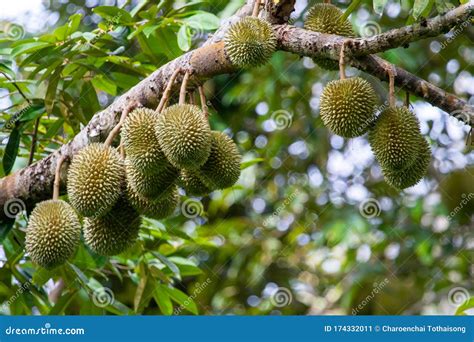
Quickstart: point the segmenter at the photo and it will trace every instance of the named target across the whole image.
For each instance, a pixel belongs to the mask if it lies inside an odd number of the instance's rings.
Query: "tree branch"
[[[113,102],[109,107],[96,114],[89,123],[73,140],[42,160],[11,175],[0,180],[0,209],[12,198],[22,199],[30,210],[36,203],[51,197],[54,179],[54,173],[56,165],[61,156],[72,157],[91,142],[103,142],[112,129],[119,121],[121,113],[132,102],[151,108],[156,108],[159,99],[162,95],[170,78],[178,70],[193,70],[193,86],[197,86],[207,79],[219,74],[230,73],[236,71],[230,62],[224,50],[223,38],[230,25],[243,17],[251,14],[254,2],[250,0],[233,16],[224,22],[221,27],[202,47],[183,55],[163,66]],[[278,40],[279,49],[310,57],[325,57],[338,60],[342,42],[349,41],[345,50],[349,63],[383,80],[387,77],[384,67],[386,62],[375,56],[363,56],[376,52],[444,32],[466,18],[466,13],[472,13],[474,4],[461,6],[449,12],[444,16],[425,21],[427,26],[422,23],[389,32],[369,38],[347,39],[349,38],[311,32],[289,26],[276,25],[275,30]],[[395,83],[399,86],[452,114],[455,111],[467,111],[472,118],[472,112],[465,101],[445,92],[441,89],[400,68],[396,68]],[[295,0],[281,0],[277,3],[267,0],[262,16],[274,23],[281,23],[287,21],[293,9]],[[183,78],[181,74],[173,84],[173,91],[177,90]],[[0,221],[6,218],[4,210],[0,210]],[[426,27],[438,33],[429,33]],[[66,189],[63,181],[61,191]]]

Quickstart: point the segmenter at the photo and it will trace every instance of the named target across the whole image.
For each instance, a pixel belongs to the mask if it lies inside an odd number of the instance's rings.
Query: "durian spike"
[[[252,14],[253,17],[258,17],[259,11],[260,13],[260,8],[261,0],[255,0]]]
[[[126,118],[129,113],[138,107],[141,106],[139,102],[134,102],[129,104],[123,109],[121,117],[119,123],[112,129],[103,145],[107,147],[111,145],[113,141],[120,131]]]
[[[172,88],[172,86],[176,79],[178,75],[182,72],[182,68],[177,68],[173,73],[170,78],[164,91],[162,97],[158,106],[156,109],[156,112],[161,113],[162,111],[166,106],[170,96]]]
[[[203,85],[199,85],[198,89],[199,91],[200,99],[202,110],[206,117],[209,117],[209,112],[207,104],[207,101],[204,90]]]
[[[188,82],[190,76],[190,72],[188,71],[187,70],[183,78],[181,87],[180,91],[179,102],[180,105],[184,105],[186,101],[186,90]]]
[[[339,59],[339,63],[340,79],[342,80],[346,78],[345,71],[345,60],[344,62],[345,56],[344,52],[346,41],[343,41],[341,47]]]
[[[62,155],[58,161],[56,167],[55,171],[55,175],[53,189],[53,200],[58,200],[59,196],[60,188],[60,178],[61,168],[63,163],[67,157],[68,156]]]

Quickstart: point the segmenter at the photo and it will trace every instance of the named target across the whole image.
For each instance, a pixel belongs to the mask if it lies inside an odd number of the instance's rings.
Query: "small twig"
[[[209,112],[207,104],[207,100],[205,94],[204,89],[202,85],[199,85],[198,87],[200,98],[201,106],[202,110],[206,117],[209,117]]]
[[[258,17],[259,11],[260,13],[260,8],[261,0],[255,0],[252,14],[253,17]]]
[[[61,174],[61,168],[64,161],[67,157],[66,155],[62,155],[58,160],[58,161],[56,165],[54,182],[53,195],[53,200],[57,200],[59,197],[60,192],[60,188],[61,178],[60,180]]]
[[[30,165],[33,163],[34,159],[35,152],[36,148],[38,132],[39,129],[40,119],[42,117],[38,117],[35,121],[35,123],[34,130],[32,135],[32,139],[29,156],[28,165]]]
[[[123,159],[125,158],[125,149],[123,140],[121,140],[119,147],[120,154]]]
[[[341,47],[339,61],[339,67],[340,75],[340,79],[343,80],[346,78],[345,71],[345,63],[344,59],[345,57],[344,53],[345,45],[346,41],[343,41]]]
[[[104,143],[105,146],[111,146],[111,145],[113,141],[120,131],[123,124],[124,123],[127,116],[131,111],[137,107],[138,107],[137,103],[132,103],[134,104],[129,104],[122,112],[122,114],[119,122],[112,130],[109,134],[105,142]]]
[[[179,104],[181,105],[185,104],[186,98],[186,90],[188,82],[190,76],[190,72],[188,71],[187,70],[183,78],[183,80],[181,86],[179,100]]]
[[[13,84],[13,85],[24,99],[29,103],[27,104],[31,104],[31,102],[26,96],[17,84],[17,83],[10,78],[9,75],[1,71],[0,72],[7,80]]]
[[[159,114],[165,108],[171,93],[172,87],[178,75],[183,71],[180,67],[173,72],[164,91],[160,102],[156,110]]]

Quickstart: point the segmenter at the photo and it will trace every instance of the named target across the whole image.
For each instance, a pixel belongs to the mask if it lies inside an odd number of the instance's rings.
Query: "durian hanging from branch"
[[[74,209],[66,202],[59,199],[59,195],[61,170],[65,158],[63,155],[58,161],[56,168],[53,193],[53,199],[38,203],[30,216],[27,228],[25,244],[26,250],[33,262],[44,268],[51,269],[64,264],[68,259],[72,257],[80,241],[81,227],[80,220]]]
[[[375,109],[377,102],[377,96],[372,86],[366,80],[359,77],[346,78],[345,73],[345,59],[344,55],[345,43],[343,43],[341,47],[339,64],[340,72],[340,79],[331,81],[326,86],[321,94],[320,103],[320,115],[324,125],[337,135],[348,138],[360,136],[366,133],[373,122],[375,118]]]

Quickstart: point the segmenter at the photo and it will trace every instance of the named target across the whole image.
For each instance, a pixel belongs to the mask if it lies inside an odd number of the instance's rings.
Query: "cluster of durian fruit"
[[[418,183],[426,173],[430,159],[431,151],[426,139],[422,136],[417,118],[411,111],[403,107],[390,106],[377,115],[377,95],[371,84],[361,77],[345,78],[329,82],[322,93],[320,101],[320,114],[324,125],[336,134],[346,138],[351,138],[361,136],[368,132],[370,145],[382,168],[386,182],[397,189],[405,189]],[[269,22],[256,17],[246,17],[231,26],[225,38],[225,51],[233,65],[244,68],[258,66],[266,63],[276,49],[276,37]],[[343,18],[343,12],[337,7],[328,3],[319,3],[309,9],[304,25],[306,30],[349,37],[356,37],[349,19]],[[327,70],[339,70],[339,63],[331,59],[323,58],[314,58],[315,63]]]
[[[382,168],[386,182],[395,188],[401,190],[412,186],[418,183],[426,173],[429,164],[431,152],[430,147],[425,138],[421,135],[418,119],[410,110],[404,107],[396,107],[391,105],[381,111],[380,115],[376,116],[377,108],[377,95],[371,84],[359,76],[346,79],[332,80],[324,89],[320,99],[320,114],[324,125],[336,134],[346,138],[361,136],[368,132],[369,142],[374,154]],[[351,24],[347,19],[342,18],[343,12],[332,4],[325,3],[312,6],[305,21],[305,28],[313,31],[350,37],[354,36]],[[340,67],[336,61],[321,58],[314,61],[324,69],[334,70]]]
[[[80,241],[82,230],[85,242],[94,253],[107,256],[115,255],[124,251],[136,241],[141,224],[141,216],[157,219],[163,219],[173,214],[179,203],[179,186],[192,196],[202,196],[216,190],[233,186],[239,178],[241,158],[236,144],[224,133],[211,130],[207,116],[198,106],[186,104],[177,104],[167,108],[161,113],[145,108],[137,108],[127,116],[121,129],[121,136],[124,154],[108,144],[96,143],[88,145],[74,157],[69,167],[67,189],[70,204],[63,200],[55,199],[39,203],[31,214],[26,235],[26,249],[33,261],[40,266],[50,269],[62,264],[73,255]]]

